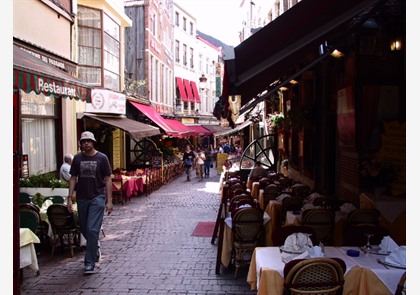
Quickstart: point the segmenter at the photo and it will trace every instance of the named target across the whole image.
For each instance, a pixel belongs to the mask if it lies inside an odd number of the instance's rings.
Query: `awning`
[[[374,7],[380,0],[303,0],[291,8],[234,48],[235,60],[225,60],[225,78],[228,82],[223,91],[223,96],[236,95],[241,95],[242,105],[244,105],[254,97],[266,90],[276,80],[283,81],[303,66],[312,63],[319,55],[319,46],[326,41],[331,45],[336,45],[346,40],[350,31],[355,29],[367,19]]]
[[[148,125],[125,117],[117,116],[110,116],[90,114],[84,113],[84,116],[81,118],[87,117],[117,128],[123,130],[128,133],[134,138],[141,138],[148,137],[156,135],[160,135],[160,132],[159,128]]]
[[[201,103],[201,101],[197,87],[196,83],[193,81],[191,81],[191,86],[194,98],[196,103]]]
[[[167,119],[166,119],[159,114],[153,107],[135,102],[131,101],[128,102],[132,104],[132,105],[145,115],[153,122],[161,128],[162,128],[167,135],[177,137],[184,137],[183,133],[176,129],[176,126],[171,125],[172,122]]]
[[[193,135],[195,135],[189,127],[181,122],[175,119],[166,119],[165,117],[165,120],[170,127],[178,132],[177,136],[180,137],[185,137]]]
[[[216,133],[225,132],[223,131],[231,130],[231,128],[226,128],[219,125],[211,124],[202,124],[202,126],[210,131],[211,131],[215,134]]]
[[[213,132],[205,128],[201,125],[186,125],[189,129],[195,133],[194,135],[199,136],[209,136],[213,134]]]
[[[178,77],[176,77],[176,84],[178,88],[180,96],[180,97],[184,102],[188,102],[188,98],[186,93],[184,84],[183,83],[182,78]]]
[[[190,102],[194,102],[195,101],[194,96],[192,92],[191,85],[190,86],[190,81],[185,79],[183,79],[184,84],[187,94],[188,99]]]
[[[234,128],[221,132],[215,133],[214,135],[215,137],[224,136],[235,133],[239,132],[239,131],[248,126],[252,124],[252,121],[248,120],[243,123],[239,125],[238,125]]]
[[[48,96],[53,95],[57,98],[61,97],[90,102],[91,100],[90,94],[91,90],[89,86],[76,78],[59,69],[44,62],[38,58],[25,51],[15,44],[13,46],[13,91],[17,93],[20,89],[27,93],[33,91],[38,94],[42,93]]]

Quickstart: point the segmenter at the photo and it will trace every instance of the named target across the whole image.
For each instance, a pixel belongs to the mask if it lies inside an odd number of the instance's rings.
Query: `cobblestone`
[[[102,260],[97,264],[97,273],[90,276],[84,276],[83,258],[85,253],[76,247],[74,258],[69,258],[67,250],[57,251],[51,260],[49,250],[40,250],[39,261],[40,275],[36,276],[32,270],[24,269],[20,291],[21,295],[58,295],[100,294],[179,295],[183,294],[194,295],[255,295],[257,291],[251,291],[246,281],[247,271],[246,266],[235,280],[233,270],[223,270],[219,275],[215,274],[217,250],[217,238],[215,244],[211,244],[211,237],[196,237],[191,235],[198,222],[215,221],[219,204],[220,177],[213,168],[211,177],[200,180],[193,177],[191,183],[182,175],[154,192],[148,196],[133,197],[130,202],[123,204],[115,204],[113,214],[104,217],[105,238],[101,235]]]

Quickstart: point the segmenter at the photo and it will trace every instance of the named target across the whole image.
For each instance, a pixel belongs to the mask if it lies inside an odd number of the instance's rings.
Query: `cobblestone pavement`
[[[207,294],[211,295],[232,294],[242,294],[255,295],[246,282],[247,270],[246,266],[240,270],[238,278],[234,279],[234,271],[229,269],[222,270],[219,275],[215,275],[217,250],[217,238],[215,244],[211,244],[211,237],[190,236],[198,222],[215,221],[219,203],[220,177],[213,168],[211,177],[201,180],[194,178],[188,183],[185,176],[181,175],[170,183],[163,186],[148,196],[133,197],[130,202],[123,204],[115,204],[113,214],[104,217],[104,224],[105,237],[101,236],[102,259],[97,264],[97,273],[89,276],[85,276],[83,262],[84,252],[77,248],[74,257],[70,258],[67,249],[62,253],[59,249],[52,259],[48,250],[41,250],[39,257],[40,276],[36,276],[31,269],[24,269],[20,293],[30,295],[43,294],[70,295],[81,294],[150,294],[156,295],[171,294]]]

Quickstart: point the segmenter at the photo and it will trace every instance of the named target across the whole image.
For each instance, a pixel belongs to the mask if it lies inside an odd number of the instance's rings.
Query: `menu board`
[[[226,153],[218,153],[217,156],[217,173],[220,174],[223,172],[223,167],[224,163],[228,158],[228,154]]]
[[[121,158],[120,154],[121,148],[121,130],[119,129],[115,129],[112,134],[113,140],[112,161],[112,167],[117,168],[121,168]]]

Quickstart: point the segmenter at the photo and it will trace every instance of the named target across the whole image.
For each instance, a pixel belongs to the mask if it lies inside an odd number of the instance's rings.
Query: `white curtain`
[[[28,156],[29,175],[51,172],[57,170],[57,163],[55,129],[55,118],[51,118],[55,116],[55,98],[51,96],[47,98],[44,94],[37,95],[33,92],[28,94],[21,91],[21,96],[22,106],[21,110],[22,114],[22,152]],[[45,117],[39,116],[40,114]]]

